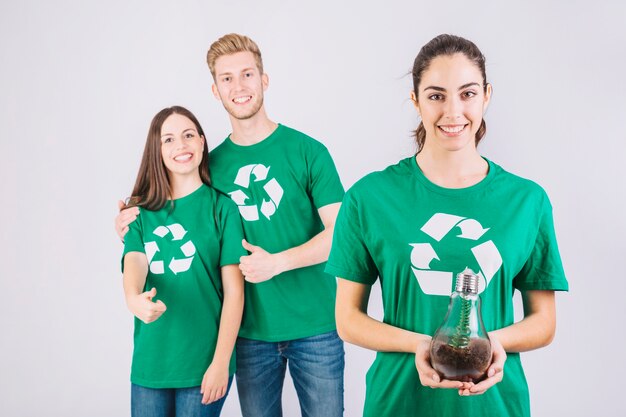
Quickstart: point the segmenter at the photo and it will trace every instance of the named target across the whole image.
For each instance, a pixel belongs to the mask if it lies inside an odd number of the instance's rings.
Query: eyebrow
[[[187,128],[182,132],[183,134],[189,131],[193,131],[191,132],[197,133],[197,131],[193,128]],[[176,136],[172,133],[166,133],[162,135],[161,134],[161,138],[168,136]]]
[[[230,72],[224,72],[223,73],[219,73],[218,72],[217,77],[228,76],[226,75],[231,75],[234,73]],[[248,71],[256,69],[253,67],[248,67],[241,70],[240,73],[241,73]]]
[[[475,82],[470,82],[459,87],[458,90],[462,90],[469,87],[474,86],[481,87],[481,85]],[[446,91],[446,89],[442,87],[434,86],[429,86],[425,88],[424,87],[423,91],[430,89],[437,91],[444,92]]]

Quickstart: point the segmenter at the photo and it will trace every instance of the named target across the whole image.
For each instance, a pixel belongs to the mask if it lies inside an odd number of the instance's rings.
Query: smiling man
[[[214,188],[230,196],[238,206],[243,222],[246,239],[242,244],[251,254],[241,258],[241,269],[246,278],[244,318],[237,343],[237,386],[243,415],[258,417],[282,416],[281,396],[285,372],[288,365],[297,392],[303,416],[333,417],[343,415],[343,385],[344,355],[343,344],[336,332],[334,313],[336,279],[323,271],[330,249],[334,225],[344,191],[331,156],[322,144],[306,135],[269,119],[262,101],[270,80],[264,72],[260,50],[250,38],[237,34],[228,34],[213,43],[208,51],[207,60],[214,82],[212,89],[214,95],[223,105],[229,115],[233,132],[211,153],[210,170]]]

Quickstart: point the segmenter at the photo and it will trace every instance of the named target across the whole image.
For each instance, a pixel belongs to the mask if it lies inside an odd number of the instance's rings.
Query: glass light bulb
[[[491,361],[492,355],[491,343],[482,321],[478,291],[478,276],[471,269],[467,268],[457,275],[455,291],[451,294],[448,310],[444,320],[433,336],[430,349],[431,364],[445,379],[469,382],[477,382],[484,378]]]

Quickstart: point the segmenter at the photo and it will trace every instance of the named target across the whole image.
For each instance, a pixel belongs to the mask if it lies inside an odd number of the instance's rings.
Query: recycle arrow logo
[[[232,192],[228,193],[233,201],[237,204],[240,213],[243,219],[247,221],[255,221],[259,220],[259,212],[270,221],[270,218],[277,210],[284,193],[282,188],[275,178],[267,179],[270,168],[260,164],[251,164],[241,167],[238,172],[233,183],[243,188]],[[266,181],[263,187],[270,200],[263,199],[259,208],[257,204],[247,204],[245,200],[251,200],[250,196],[244,191],[249,189],[252,175],[254,178],[254,182]]]
[[[454,272],[432,270],[429,265],[434,259],[440,260],[433,246],[429,243],[409,243],[413,248],[411,252],[411,258],[412,270],[423,292],[430,295],[450,296],[451,291]],[[473,219],[442,213],[436,213],[419,229],[439,243],[453,228],[459,227],[461,231],[458,238],[476,241],[488,232],[489,228],[483,228],[479,222]],[[483,292],[502,265],[501,255],[493,241],[489,240],[471,248],[472,253],[480,268],[478,273],[479,279],[479,293]]]
[[[189,240],[180,246],[180,250],[186,257],[179,259],[172,257],[167,267],[175,274],[189,270],[195,254],[196,250],[195,246],[191,240]],[[150,270],[153,274],[164,274],[165,268],[164,260],[153,260],[155,256],[160,250],[156,241],[151,241],[144,244],[145,249],[149,264]],[[182,225],[177,223],[166,226],[158,226],[152,233],[162,239],[171,233],[171,242],[178,242],[182,240],[187,233]]]

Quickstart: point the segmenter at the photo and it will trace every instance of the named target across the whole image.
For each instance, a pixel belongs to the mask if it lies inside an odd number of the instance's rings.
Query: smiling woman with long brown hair
[[[124,288],[127,305],[135,317],[134,347],[131,376],[131,408],[133,417],[219,416],[235,370],[233,351],[243,312],[243,277],[238,267],[239,258],[246,254],[241,245],[243,232],[238,210],[230,199],[217,193],[210,185],[208,169],[208,150],[203,130],[194,115],[185,108],[175,106],[161,110],[152,120],[141,164],[129,205],[141,208],[137,220],[131,223],[124,239],[124,251],[122,263]]]

